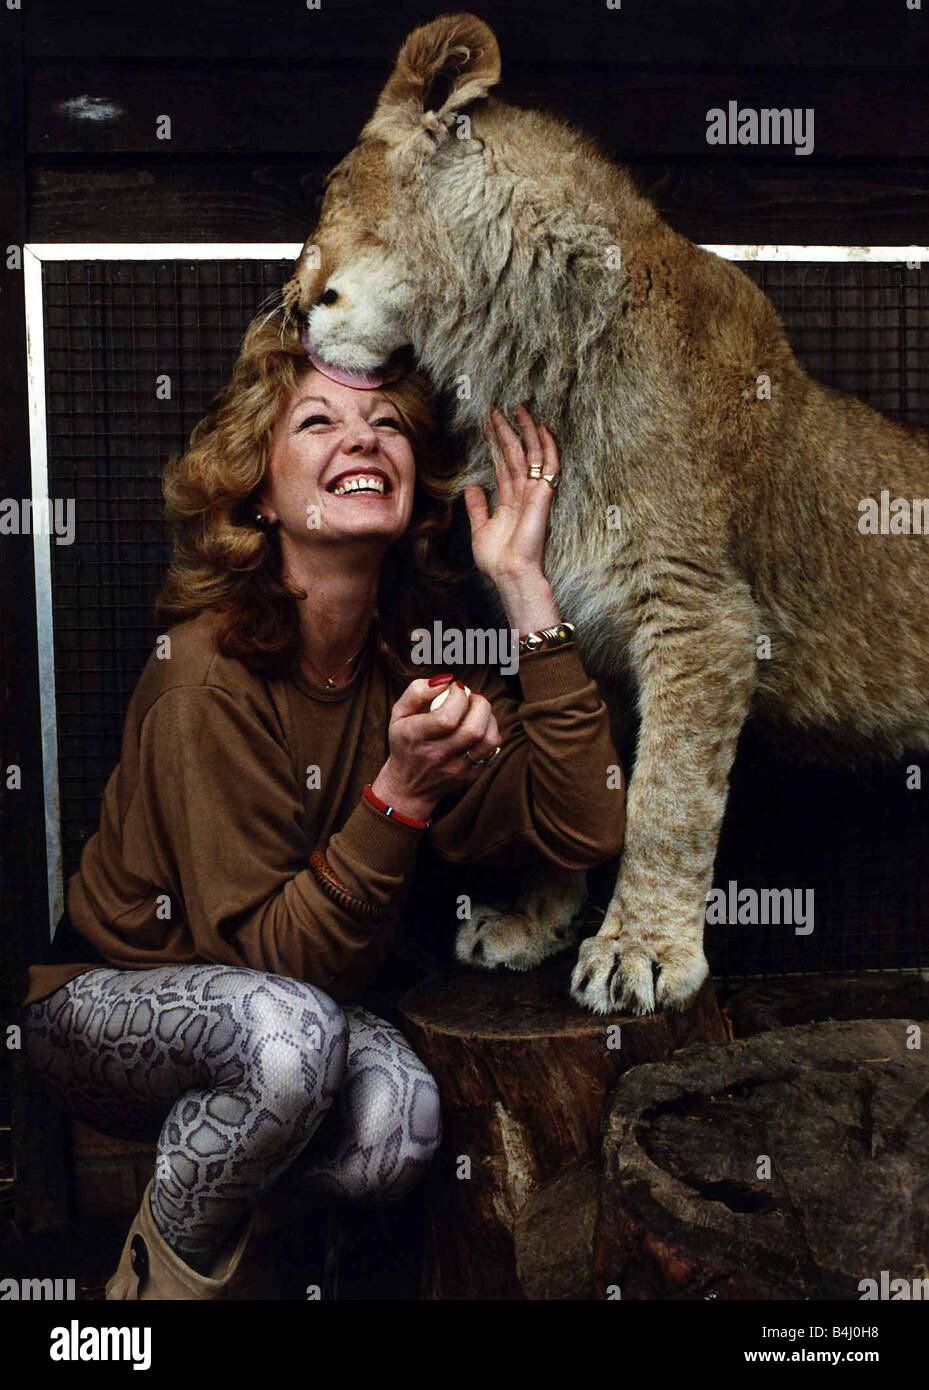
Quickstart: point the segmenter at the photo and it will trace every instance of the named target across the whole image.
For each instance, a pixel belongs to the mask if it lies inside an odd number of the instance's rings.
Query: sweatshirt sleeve
[[[123,857],[131,864],[134,837],[144,837],[146,858],[155,853],[161,880],[180,901],[198,956],[306,980],[341,999],[358,990],[382,961],[386,948],[386,924],[360,922],[324,895],[307,864],[313,848],[307,841],[302,796],[289,752],[265,712],[243,695],[233,695],[220,687],[190,686],[165,691],[146,714],[140,730],[140,779],[123,826]],[[400,902],[416,859],[420,832],[382,816],[363,799],[324,848],[334,872],[355,894],[392,910]]]
[[[540,856],[566,869],[582,869],[601,863],[620,851],[625,830],[625,781],[610,733],[608,713],[593,680],[586,675],[574,642],[520,656],[519,673],[522,701],[515,700],[502,678],[493,669],[466,681],[490,700],[500,728],[501,753],[447,811],[437,807],[430,836],[437,850],[445,859],[515,867]]]

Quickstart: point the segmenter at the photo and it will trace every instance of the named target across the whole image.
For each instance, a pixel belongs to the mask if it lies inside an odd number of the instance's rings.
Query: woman
[[[352,1199],[382,1200],[402,1195],[420,1178],[440,1140],[436,1082],[399,1032],[356,1002],[387,951],[425,833],[446,858],[512,866],[546,859],[574,869],[600,863],[619,849],[625,816],[605,772],[616,761],[605,710],[564,626],[520,658],[521,703],[490,669],[427,676],[411,664],[410,630],[454,609],[433,551],[448,522],[450,479],[425,386],[412,372],[392,383],[353,382],[311,360],[286,322],[253,322],[231,377],[165,477],[165,495],[177,526],[175,557],[159,598],[160,615],[173,623],[147,662],[128,707],[120,761],[105,789],[99,830],[85,846],[48,962],[32,967],[24,1017],[27,1055],[59,1103],[89,1125],[125,1137],[158,1135],[156,1164],[107,1298],[225,1298],[242,1289],[254,1204],[298,1158],[310,1189]],[[525,446],[497,411],[492,430],[504,455],[493,516],[479,487],[466,492],[475,563],[496,585],[510,624],[524,636],[561,623],[540,563],[559,465],[553,437],[520,410]]]

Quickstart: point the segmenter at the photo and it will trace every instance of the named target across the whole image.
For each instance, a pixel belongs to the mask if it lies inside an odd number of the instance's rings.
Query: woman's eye
[[[322,415],[314,415],[305,419],[299,427],[301,429],[313,424],[321,423],[326,424],[330,423],[329,417]]]
[[[399,430],[402,430],[402,422],[398,419],[394,417],[382,417],[375,422],[378,425],[385,424],[390,425]]]

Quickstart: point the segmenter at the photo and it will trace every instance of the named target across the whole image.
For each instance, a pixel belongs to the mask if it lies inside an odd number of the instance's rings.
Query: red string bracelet
[[[405,815],[386,803],[374,793],[371,784],[366,784],[363,789],[363,795],[370,804],[385,815],[409,827],[423,831],[429,829],[432,823],[430,818],[423,820],[410,817]]]

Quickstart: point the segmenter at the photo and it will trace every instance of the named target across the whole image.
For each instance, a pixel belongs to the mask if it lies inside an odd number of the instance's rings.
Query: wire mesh
[[[63,873],[66,881],[77,868],[82,845],[97,828],[103,787],[118,758],[126,705],[159,631],[151,609],[170,555],[159,479],[169,456],[182,450],[210,400],[228,376],[248,321],[268,293],[279,288],[291,270],[290,261],[47,261],[43,266],[50,497],[75,500],[76,523],[73,545],[52,544],[52,563]]]
[[[892,766],[871,766],[853,772],[835,767],[801,766],[749,729],[740,744],[716,869],[715,886],[727,889],[811,891],[812,897],[793,898],[791,910],[812,904],[812,932],[807,922],[707,925],[706,950],[716,977],[915,968],[929,966],[929,810],[929,762],[913,755]],[[741,266],[778,307],[791,346],[810,374],[831,387],[853,393],[888,416],[909,425],[929,427],[929,279],[924,271],[901,264],[754,262]],[[911,767],[918,767],[923,791],[907,785]]]
[[[77,868],[82,845],[97,827],[103,787],[119,756],[125,708],[158,632],[151,609],[169,557],[160,490],[160,475],[168,456],[180,450],[232,366],[242,334],[259,303],[287,277],[289,261],[46,261],[43,266],[50,497],[75,499],[78,522],[73,545],[52,545],[62,845],[65,882]],[[923,924],[929,919],[929,884],[926,819],[917,794],[906,791],[901,767],[852,774],[833,770],[800,770],[748,734],[741,747],[717,867],[717,883],[756,887],[811,886],[815,892],[816,930],[804,937],[787,927],[709,927],[707,950],[717,976],[809,970],[895,969],[927,963]],[[813,375],[910,424],[929,425],[929,369],[923,365],[929,319],[928,277],[898,265],[751,263],[743,268],[773,298],[800,359]],[[170,396],[157,390],[162,378],[170,380]]]

